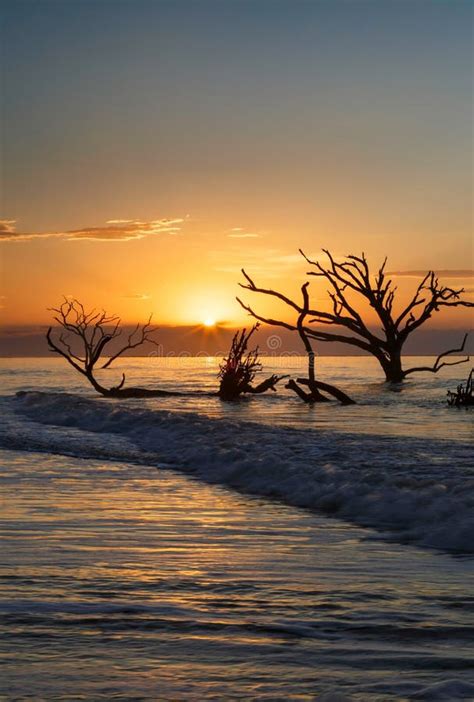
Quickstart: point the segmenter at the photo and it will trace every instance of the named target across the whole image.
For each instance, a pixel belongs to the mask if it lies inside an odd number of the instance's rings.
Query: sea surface
[[[405,700],[474,700],[474,473],[472,455],[472,411],[447,407],[445,393],[467,377],[468,365],[415,376],[395,392],[382,383],[376,362],[363,358],[319,358],[319,378],[340,386],[359,403],[345,408],[333,403],[308,407],[285,389],[228,405],[198,392],[217,388],[217,358],[162,358],[126,359],[120,364],[129,384],[197,392],[193,397],[119,401],[101,399],[60,359],[0,359],[0,408],[2,568],[0,582],[0,700],[161,700],[169,702],[211,700],[317,700],[323,702]],[[265,372],[304,375],[304,358],[264,358]],[[119,372],[104,371],[103,383],[116,384]]]

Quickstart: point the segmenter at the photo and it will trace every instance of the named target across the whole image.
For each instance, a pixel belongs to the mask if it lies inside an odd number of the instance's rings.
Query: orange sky
[[[234,299],[237,293],[265,314],[288,316],[288,311],[277,302],[239,289],[240,268],[245,267],[259,285],[276,288],[297,298],[309,267],[296,250],[305,240],[309,256],[325,258],[311,243],[318,239],[326,243],[323,236],[300,235],[291,248],[283,232],[243,227],[229,227],[216,230],[190,218],[173,224],[174,232],[162,231],[126,241],[70,239],[68,235],[3,242],[3,321],[6,325],[45,323],[51,319],[47,307],[57,304],[62,295],[75,296],[87,306],[102,306],[121,315],[125,321],[143,320],[150,312],[157,323],[174,325],[195,324],[211,319],[233,325],[245,323],[245,314]],[[370,246],[371,234],[361,233],[357,240],[360,249],[364,247],[375,266],[381,262],[384,251],[389,250],[396,265],[388,265],[387,270],[394,270],[400,304],[415,289],[422,270],[443,261],[441,280],[454,287],[464,286],[473,291],[466,269],[454,268],[456,261],[462,262],[457,251],[403,251],[402,242],[395,240],[390,248],[374,237]],[[440,314],[436,326],[469,326],[469,311],[459,309]],[[314,306],[327,308],[326,284],[321,280],[312,279],[311,294]],[[335,236],[332,251],[338,254],[356,250],[350,243],[352,237]],[[96,229],[90,236],[101,235]],[[341,248],[346,237],[346,248]]]
[[[416,281],[405,272],[432,269],[446,271],[443,279],[448,285],[474,287],[465,272],[472,268],[472,44],[470,3],[382,3],[373,1],[321,3],[266,2],[246,3],[122,1],[111,10],[110,3],[10,2],[6,10],[4,141],[2,191],[0,319],[3,325],[47,323],[47,309],[68,294],[121,315],[125,321],[143,320],[151,311],[159,324],[195,324],[209,318],[237,325],[245,319],[235,300],[242,266],[261,284],[297,294],[308,267],[297,254],[299,246],[314,258],[323,246],[338,256],[363,252],[377,265],[387,253],[390,269],[402,273],[396,280],[403,299]],[[466,309],[440,315],[436,325],[463,327],[470,323]],[[315,281],[311,289],[318,306],[323,302],[325,284]],[[279,313],[262,300],[258,309]]]

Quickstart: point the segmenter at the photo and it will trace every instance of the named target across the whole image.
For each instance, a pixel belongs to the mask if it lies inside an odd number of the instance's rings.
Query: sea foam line
[[[394,537],[420,545],[467,553],[474,553],[474,493],[473,476],[469,472],[470,447],[464,443],[369,435],[351,435],[328,431],[306,430],[216,419],[196,414],[137,408],[122,402],[106,401],[59,393],[28,392],[18,394],[14,402],[16,412],[40,424],[68,427],[101,435],[108,448],[100,455],[119,460],[145,460],[158,466],[167,464],[211,482],[221,483],[249,493],[276,498],[292,505],[318,510],[358,524],[392,532]],[[61,437],[60,442],[65,452],[81,455],[81,443],[76,437],[72,451],[68,437]],[[90,443],[84,442],[84,448],[90,458]]]

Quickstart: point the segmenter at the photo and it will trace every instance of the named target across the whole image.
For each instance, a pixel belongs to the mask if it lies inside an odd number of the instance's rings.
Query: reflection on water
[[[2,690],[7,699],[233,700],[306,700],[331,689],[347,692],[352,700],[403,700],[427,685],[454,678],[468,686],[472,656],[469,620],[474,604],[470,587],[473,561],[381,542],[370,532],[287,507],[233,494],[222,488],[202,484],[176,474],[146,467],[5,451],[0,476],[3,497],[2,524],[4,537],[2,586]]]
[[[230,419],[284,424],[303,428],[316,427],[359,433],[372,433],[467,440],[472,437],[472,422],[474,413],[464,410],[458,411],[446,405],[446,391],[465,379],[468,364],[443,369],[439,374],[419,374],[404,383],[401,391],[397,392],[382,382],[381,373],[377,362],[373,358],[351,357],[332,358],[323,357],[318,362],[320,378],[337,385],[357,400],[358,405],[343,407],[334,402],[308,407],[281,385],[276,393],[247,398],[237,403],[223,403],[216,398],[200,397],[155,398],[125,401],[132,406],[197,412]],[[113,385],[120,377],[121,370],[125,371],[128,384],[151,388],[178,389],[187,391],[216,390],[219,358],[165,358],[124,358],[115,370],[103,371],[104,384]],[[0,359],[0,375],[2,394],[25,390],[51,389],[97,396],[82,377],[60,359]],[[265,374],[277,373],[297,376],[305,371],[306,361],[303,357],[268,357],[263,359]],[[430,363],[430,359],[417,358],[417,363]]]

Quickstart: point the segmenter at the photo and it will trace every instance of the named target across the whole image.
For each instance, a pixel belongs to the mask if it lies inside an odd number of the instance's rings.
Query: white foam
[[[146,460],[157,465],[168,464],[212,482],[223,483],[247,492],[277,498],[289,504],[319,510],[356,523],[390,532],[394,537],[426,546],[461,552],[474,552],[474,501],[473,476],[469,468],[469,447],[463,442],[452,443],[368,435],[351,435],[326,431],[304,430],[214,419],[196,414],[139,409],[120,402],[85,399],[72,394],[21,393],[15,400],[16,411],[38,423],[82,429],[88,457],[91,451],[90,432],[102,435],[102,451],[118,459]],[[63,451],[81,455],[81,443],[76,437],[70,441],[67,436],[59,440]]]

